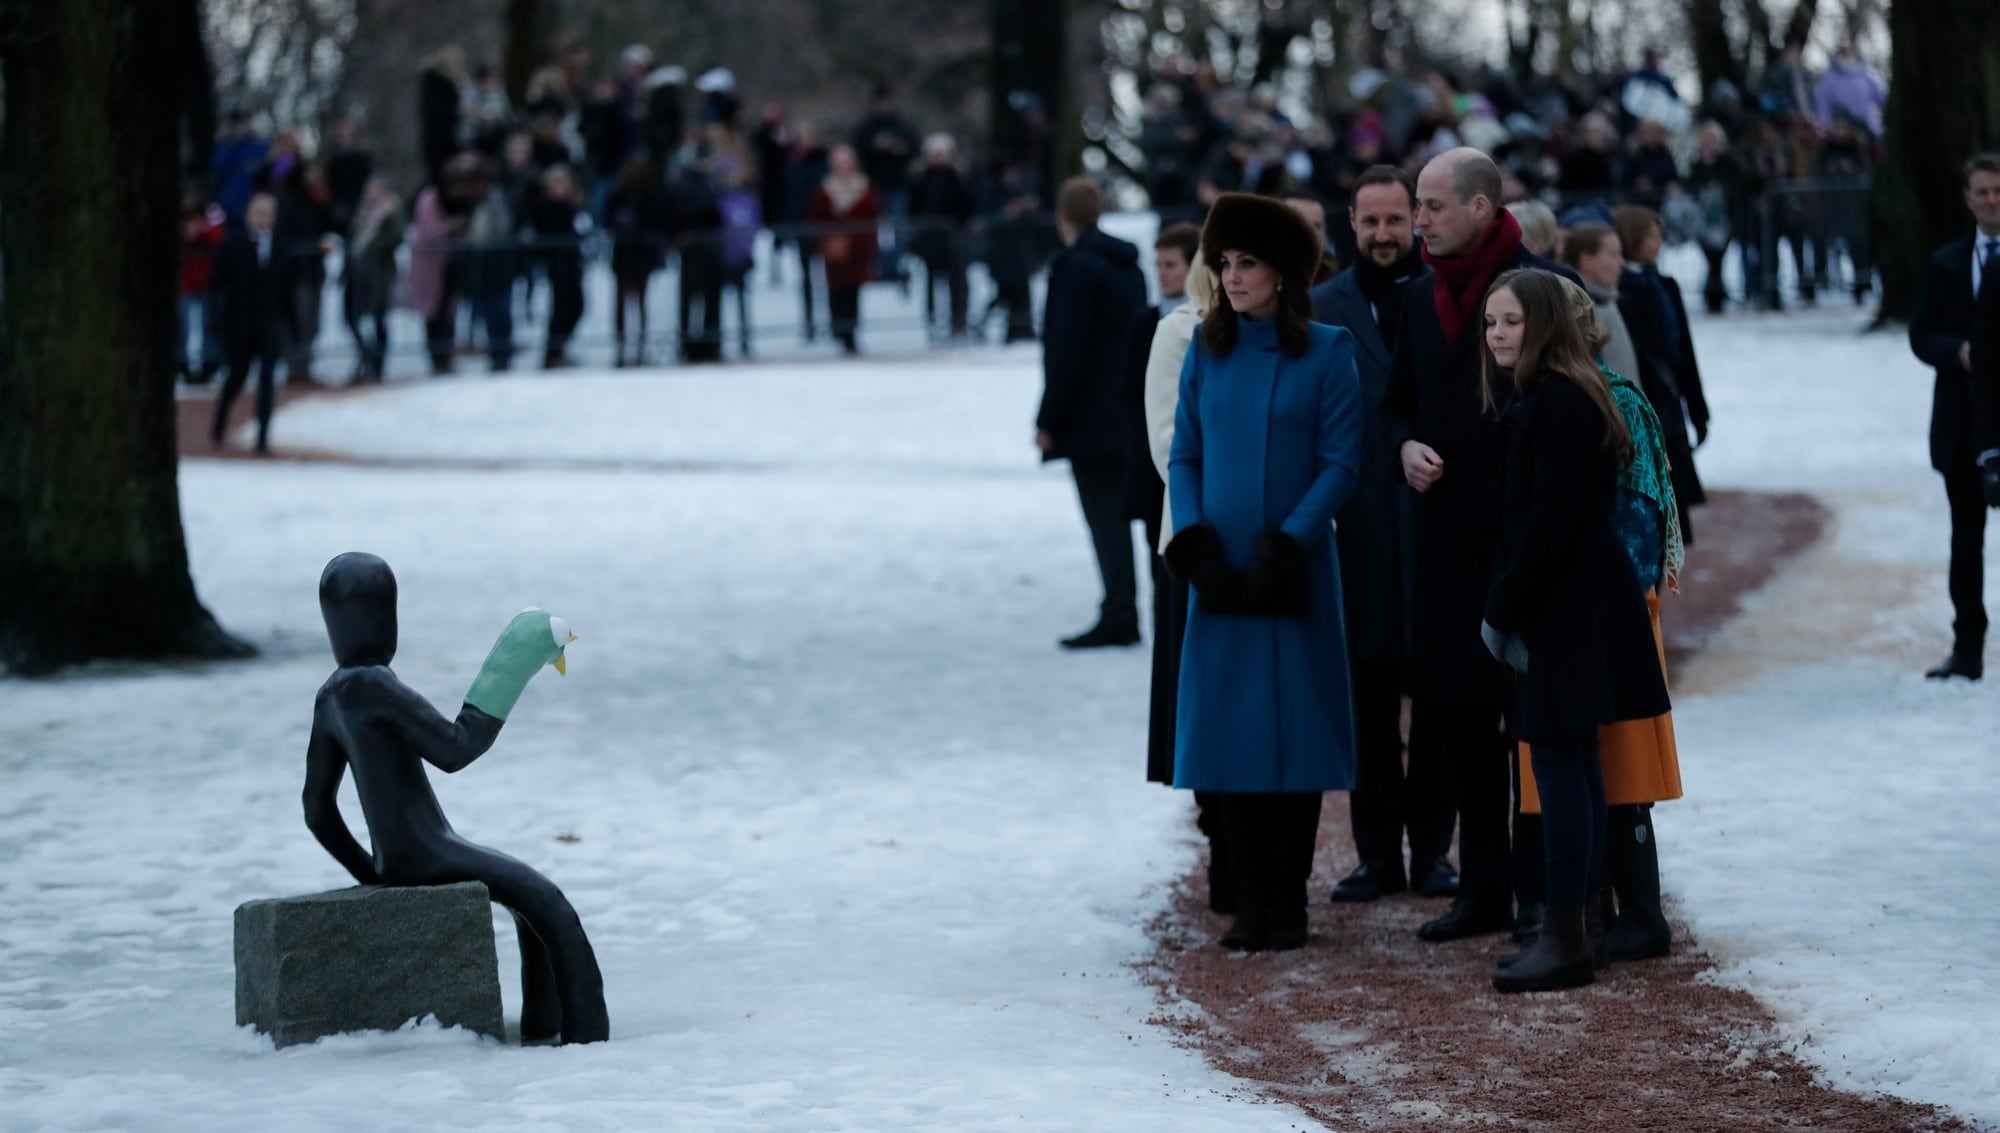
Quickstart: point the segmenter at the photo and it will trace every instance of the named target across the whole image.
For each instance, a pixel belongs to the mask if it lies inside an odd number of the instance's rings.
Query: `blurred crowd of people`
[[[1014,149],[973,162],[950,134],[921,132],[887,85],[872,87],[851,128],[835,136],[771,103],[752,113],[727,67],[691,75],[634,43],[605,70],[580,46],[532,74],[521,99],[511,98],[497,70],[448,45],[431,55],[415,83],[422,183],[399,186],[383,174],[359,122],[260,133],[242,112],[224,119],[208,180],[188,185],[183,208],[183,377],[202,384],[227,371],[221,410],[251,382],[313,381],[324,289],[338,286],[358,381],[380,380],[390,356],[390,310],[404,307],[421,319],[431,370],[446,374],[469,349],[500,371],[516,365],[517,342],[535,336],[544,368],[566,367],[592,292],[609,301],[615,365],[715,361],[725,353],[725,309],[732,313],[738,354],[752,351],[751,275],[781,287],[795,263],[801,337],[859,352],[860,292],[872,282],[923,290],[926,325],[937,343],[979,340],[997,318],[1007,343],[1038,337],[1030,283],[1055,253],[1053,127],[1038,101],[1023,93]],[[1777,252],[1789,246],[1802,300],[1811,303],[1839,277],[1859,301],[1870,291],[1866,182],[1880,148],[1883,90],[1850,45],[1814,76],[1796,42],[1771,61],[1749,92],[1721,83],[1701,106],[1690,105],[1655,56],[1593,90],[1545,79],[1526,85],[1498,70],[1474,74],[1361,72],[1352,83],[1353,106],[1324,121],[1292,121],[1269,89],[1227,86],[1208,63],[1166,58],[1142,83],[1138,181],[1163,222],[1199,221],[1218,194],[1240,190],[1278,196],[1319,217],[1346,207],[1364,170],[1383,163],[1409,170],[1460,144],[1488,151],[1500,166],[1506,203],[1544,202],[1564,226],[1608,220],[1615,204],[1643,203],[1663,215],[1670,244],[1695,243],[1708,255],[1705,306],[1720,313],[1732,297],[1722,265],[1734,246],[1749,307],[1780,308]],[[673,273],[673,332],[656,336],[647,298],[663,273]],[[1356,260],[1352,233],[1333,224],[1322,277]],[[608,265],[612,287],[595,293],[584,286],[589,264]],[[974,310],[970,270],[984,265],[988,301]],[[546,321],[540,336],[516,335],[522,316]]]
[[[1865,185],[1880,150],[1885,89],[1849,43],[1815,76],[1804,61],[1805,42],[1793,39],[1766,67],[1750,91],[1721,81],[1704,102],[1690,102],[1653,52],[1622,76],[1567,84],[1550,77],[1525,84],[1502,69],[1463,73],[1363,71],[1350,84],[1356,106],[1325,121],[1295,122],[1280,111],[1274,90],[1229,87],[1207,61],[1167,58],[1143,83],[1145,109],[1138,136],[1150,199],[1165,217],[1195,219],[1221,192],[1246,191],[1278,196],[1301,190],[1328,201],[1348,202],[1363,170],[1386,163],[1413,173],[1438,154],[1462,145],[1487,151],[1502,168],[1506,202],[1540,199],[1561,214],[1592,203],[1638,203],[1661,211],[1673,242],[1696,241],[1708,256],[1711,271],[1702,292],[1709,310],[1721,312],[1728,298],[1721,265],[1732,244],[1742,257],[1745,301],[1761,310],[1781,307],[1774,250],[1789,246],[1805,303],[1833,284],[1834,248],[1843,248],[1852,267],[1846,283],[1859,299],[1871,289]],[[1351,239],[1336,230],[1338,259],[1353,262]]]

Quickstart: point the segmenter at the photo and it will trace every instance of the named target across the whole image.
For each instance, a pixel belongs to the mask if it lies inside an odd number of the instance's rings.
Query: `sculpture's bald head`
[[[397,648],[397,582],[387,563],[375,555],[351,551],[333,558],[323,571],[319,591],[322,612],[335,658],[342,667],[391,663]]]
[[[1484,153],[1466,146],[1442,153],[1424,166],[1417,183],[1418,207],[1416,222],[1427,250],[1432,257],[1448,258],[1466,254],[1475,249],[1499,214],[1503,183],[1498,166]]]

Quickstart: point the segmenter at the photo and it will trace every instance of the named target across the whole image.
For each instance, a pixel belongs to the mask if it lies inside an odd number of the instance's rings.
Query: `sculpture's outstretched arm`
[[[346,769],[346,755],[329,730],[322,725],[316,712],[307,754],[307,770],[303,795],[304,821],[319,843],[362,885],[378,884],[380,879],[370,856],[353,837],[338,808],[338,790]]]
[[[411,745],[423,759],[447,774],[463,769],[490,749],[505,721],[466,702],[455,720],[447,720],[429,701],[383,669],[377,695],[371,697],[375,709],[403,739]]]

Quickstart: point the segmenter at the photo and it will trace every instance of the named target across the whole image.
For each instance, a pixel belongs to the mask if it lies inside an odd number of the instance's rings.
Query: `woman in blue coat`
[[[1309,289],[1319,258],[1320,236],[1283,202],[1243,194],[1224,194],[1212,207],[1200,248],[1221,281],[1224,297],[1207,315],[1185,362],[1168,474],[1176,532],[1165,553],[1170,570],[1193,585],[1179,687],[1174,786],[1219,794],[1238,883],[1238,914],[1221,944],[1249,951],[1297,948],[1307,939],[1306,897],[1322,792],[1353,787],[1355,756],[1348,663],[1332,523],[1358,482],[1363,417],[1353,340],[1345,330],[1310,323]]]

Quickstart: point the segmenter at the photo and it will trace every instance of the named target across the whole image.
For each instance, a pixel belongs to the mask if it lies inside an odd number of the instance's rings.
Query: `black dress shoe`
[[[1983,659],[1978,656],[1954,652],[1938,665],[1927,671],[1925,675],[1928,680],[1946,680],[1957,677],[1973,681],[1981,680],[1983,676]]]
[[[1523,902],[1518,906],[1512,928],[1513,939],[1518,943],[1525,945],[1530,943],[1541,933],[1546,913],[1546,905],[1540,902]]]
[[[1270,952],[1295,950],[1303,947],[1308,939],[1308,921],[1302,909],[1295,914],[1269,917],[1267,930],[1260,946],[1251,950]]]
[[[1420,926],[1416,935],[1428,942],[1437,943],[1469,938],[1480,935],[1512,932],[1513,920],[1508,901],[1488,902],[1462,896],[1453,902],[1450,910],[1443,916]]]
[[[1440,857],[1426,862],[1412,862],[1411,876],[1414,890],[1426,897],[1457,897],[1460,892],[1460,876],[1445,858]]]
[[[1082,634],[1063,639],[1060,644],[1063,649],[1072,650],[1111,647],[1130,647],[1140,643],[1140,634],[1136,624],[1117,625],[1101,622]]]
[[[1226,950],[1251,952],[1264,950],[1267,946],[1270,935],[1265,918],[1260,914],[1243,913],[1236,916],[1231,926],[1217,942]]]
[[[1364,862],[1333,888],[1330,899],[1333,903],[1361,903],[1375,901],[1384,896],[1405,891],[1408,886],[1399,861],[1393,863],[1385,862],[1374,863]]]

